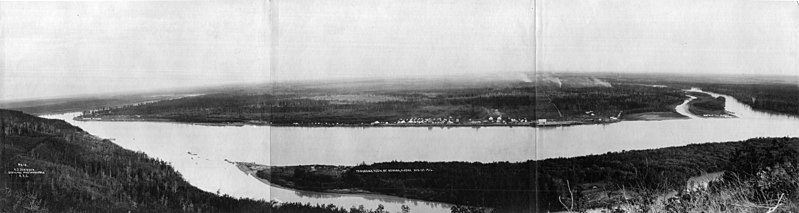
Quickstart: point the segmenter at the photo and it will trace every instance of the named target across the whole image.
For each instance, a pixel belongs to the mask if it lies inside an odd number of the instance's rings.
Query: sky
[[[538,4],[537,70],[554,71],[580,71],[691,73],[751,74],[799,75],[799,1],[714,0],[547,0]]]
[[[720,0],[498,0],[325,0],[141,1],[96,1],[12,2],[0,1],[0,101],[119,92],[133,92],[239,83],[360,78],[383,78],[415,76],[481,74],[517,72],[635,72],[799,75],[799,3],[794,1]]]
[[[22,99],[120,92],[141,91],[247,82],[264,82],[269,80],[269,34],[268,3],[256,1],[71,1],[38,2],[0,2],[0,21],[2,45],[0,56],[0,99]]]
[[[450,75],[532,71],[534,67],[534,17],[533,2],[529,0],[350,0],[343,1],[329,0],[292,0],[278,2],[277,49],[277,69],[273,71],[276,80],[347,78],[378,78],[402,76]]]

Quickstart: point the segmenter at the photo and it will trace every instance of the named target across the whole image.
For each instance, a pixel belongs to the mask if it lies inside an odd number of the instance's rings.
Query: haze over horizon
[[[626,1],[573,0],[445,1],[417,0],[295,0],[291,1],[162,1],[130,2],[116,1],[0,2],[0,101],[125,92],[140,92],[192,87],[280,81],[440,76],[468,74],[487,75],[520,72],[569,72],[750,74],[799,76],[799,5],[792,1],[719,0],[679,1],[632,0]]]
[[[538,13],[537,70],[623,72],[713,73],[718,74],[746,74],[799,75],[799,4],[795,1],[721,0],[681,0],[667,1],[651,0],[629,1],[569,0],[549,0],[539,3]]]

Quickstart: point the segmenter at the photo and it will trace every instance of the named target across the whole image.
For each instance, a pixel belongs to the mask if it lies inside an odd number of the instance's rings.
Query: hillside
[[[290,203],[278,204],[261,200],[241,199],[206,192],[190,185],[166,162],[151,158],[143,153],[126,150],[105,139],[101,139],[61,120],[45,119],[15,111],[0,109],[0,170],[4,172],[0,177],[0,212],[316,212],[323,213],[348,211],[331,206],[319,207],[302,204]]]

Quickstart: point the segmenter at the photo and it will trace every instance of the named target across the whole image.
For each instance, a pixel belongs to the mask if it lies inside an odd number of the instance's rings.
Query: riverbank
[[[420,127],[459,128],[466,127],[471,128],[494,127],[551,127],[581,125],[608,124],[622,121],[625,119],[589,119],[567,120],[552,120],[540,123],[535,122],[513,123],[455,123],[447,124],[407,123],[403,124],[395,123],[367,124],[298,124],[281,124],[271,123],[267,121],[250,120],[246,121],[224,121],[206,122],[180,121],[175,119],[155,118],[149,118],[130,116],[92,117],[85,117],[79,116],[72,119],[79,121],[119,122],[162,122],[186,124],[209,126],[264,126],[287,127],[353,127],[360,128],[383,127]],[[635,119],[626,119],[629,120],[637,120]]]
[[[206,122],[193,122],[179,121],[174,119],[154,118],[128,117],[101,117],[83,118],[79,116],[73,119],[77,121],[123,122],[161,122],[185,124],[208,126],[264,126],[287,127],[305,127],[309,128],[320,127],[350,127],[359,128],[392,127],[417,127],[460,128],[505,127],[554,127],[584,125],[609,124],[627,121],[659,121],[668,120],[689,119],[690,117],[674,112],[646,112],[626,114],[622,114],[621,118],[617,119],[608,118],[604,119],[586,119],[564,120],[549,120],[540,124],[536,122],[518,123],[471,123],[449,124],[399,124],[395,123],[379,124],[277,124],[266,121],[251,120],[249,121],[228,121]],[[701,113],[702,117],[726,117],[730,118],[734,117],[728,111],[724,114],[715,114],[716,112],[698,111],[697,107],[689,104],[688,107],[692,112]]]
[[[298,127],[470,127],[474,128],[481,127],[524,127],[535,126],[536,124],[530,122],[524,123],[469,123],[447,124],[399,124],[395,123],[381,124],[309,124],[301,123],[293,124],[271,123],[267,121],[252,120],[240,121],[212,121],[206,122],[186,121],[182,121],[174,119],[156,118],[126,117],[96,117],[86,118],[80,116],[73,118],[77,121],[92,121],[115,122],[165,122],[210,126],[243,126],[247,125],[256,126]],[[583,124],[585,122],[571,122],[569,123],[564,123],[563,125]]]

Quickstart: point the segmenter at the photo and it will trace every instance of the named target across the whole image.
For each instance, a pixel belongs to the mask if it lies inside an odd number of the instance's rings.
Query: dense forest
[[[685,93],[676,88],[654,87],[643,85],[619,84],[615,84],[611,87],[582,87],[572,88],[540,87],[537,91],[538,97],[537,108],[537,118],[556,119],[593,118],[606,118],[620,115],[647,112],[674,112],[674,107],[686,99]],[[587,110],[594,114],[594,116],[586,115]]]
[[[126,150],[109,141],[95,137],[61,120],[44,119],[16,111],[0,110],[0,171],[4,171],[0,178],[0,212],[317,212],[321,213],[334,212],[383,212],[382,210],[346,209],[333,206],[313,206],[308,204],[288,203],[277,203],[260,200],[238,199],[203,191],[190,185],[168,163],[149,157],[143,153]]]
[[[561,202],[565,200],[576,202],[574,209],[611,208],[625,202],[625,194],[637,196],[640,203],[653,202],[654,195],[643,193],[653,191],[665,192],[684,190],[689,178],[711,172],[728,171],[728,175],[744,179],[756,178],[758,173],[776,165],[799,162],[795,153],[799,150],[799,138],[763,138],[736,142],[695,144],[679,147],[672,147],[649,150],[615,152],[606,154],[515,163],[503,162],[490,163],[448,162],[389,162],[347,167],[313,165],[307,166],[273,167],[259,171],[257,175],[279,185],[314,191],[327,191],[339,189],[357,189],[412,198],[454,203],[461,205],[491,207],[497,212],[541,211],[562,210],[567,209]],[[791,199],[797,200],[796,188],[776,189],[772,187],[769,197],[778,192],[793,193]],[[370,172],[393,170],[418,172]],[[795,180],[784,184],[799,184]],[[792,173],[793,177],[798,177],[799,173]]]

